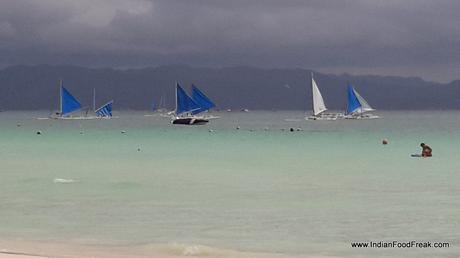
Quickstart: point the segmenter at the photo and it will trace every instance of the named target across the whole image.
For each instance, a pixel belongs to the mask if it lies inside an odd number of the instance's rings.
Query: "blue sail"
[[[177,82],[176,89],[176,114],[180,114],[185,113],[192,112],[201,108],[200,107],[192,98],[190,98],[180,85]]]
[[[95,111],[96,115],[100,117],[112,117],[112,112],[113,100],[112,100]]]
[[[208,110],[216,106],[215,105],[203,92],[202,92],[194,85],[192,83],[192,98],[200,107],[199,109],[192,112],[193,114],[197,114]]]
[[[61,87],[61,115],[65,115],[69,113],[73,112],[82,108],[82,107],[78,100],[73,96],[71,94],[67,89],[62,86]]]
[[[349,83],[347,92],[348,94],[348,98],[347,113],[349,114],[355,112],[362,107],[356,95],[352,85],[350,84]]]

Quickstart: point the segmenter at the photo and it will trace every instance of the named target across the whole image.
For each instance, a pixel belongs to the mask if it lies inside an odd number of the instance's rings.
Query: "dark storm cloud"
[[[78,0],[2,0],[0,4],[0,62],[4,65],[22,63],[67,63],[96,66],[102,65],[127,67],[178,63],[213,66],[240,65],[252,65],[270,67],[302,67],[336,71],[354,71],[374,69],[376,73],[389,71],[396,66],[401,73],[412,73],[448,67],[459,67],[460,47],[460,17],[457,13],[460,7],[460,1],[394,0],[332,0],[328,1],[272,0],[259,1],[243,0],[151,0]],[[443,74],[436,79],[446,79],[451,75]]]

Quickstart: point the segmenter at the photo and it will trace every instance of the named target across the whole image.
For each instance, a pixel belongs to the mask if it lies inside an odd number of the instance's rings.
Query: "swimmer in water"
[[[424,143],[421,143],[420,145],[422,148],[422,152],[421,156],[424,157],[432,157],[432,151],[431,147],[430,147]]]

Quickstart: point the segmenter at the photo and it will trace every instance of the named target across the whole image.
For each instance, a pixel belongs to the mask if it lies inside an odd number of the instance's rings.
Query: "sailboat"
[[[173,115],[175,114],[174,110],[168,110],[166,102],[166,96],[164,93],[160,98],[157,110],[155,111],[159,112],[161,117],[164,117],[169,118]]]
[[[187,94],[183,88],[176,81],[176,103],[175,116],[173,117],[172,124],[189,125],[198,125],[205,124],[209,122],[209,120],[203,117],[194,116],[194,112],[198,112],[202,107],[194,100],[189,96]]]
[[[93,89],[93,109],[95,113],[98,118],[104,118],[108,119],[113,117],[112,111],[113,109],[113,104],[114,100],[112,100],[108,102],[100,107],[96,109],[96,91],[97,90]]]
[[[158,115],[162,117],[170,118],[173,114],[174,116],[174,111],[168,111],[166,105],[166,96],[163,94],[160,98],[158,102],[156,104],[156,101],[152,101],[151,109],[152,113],[143,115],[146,117],[154,117]]]
[[[77,116],[73,115],[78,111],[84,111],[85,109],[77,99],[63,86],[63,83],[61,79],[60,84],[60,110],[54,114],[49,117],[54,119],[75,120],[79,120],[94,119],[98,117],[94,116],[87,116],[88,110],[87,108],[84,116],[81,115]]]
[[[112,111],[113,107],[113,99],[102,106],[95,110],[96,115],[100,118],[104,118],[108,119],[113,117]]]
[[[312,95],[313,111],[313,115],[307,117],[307,120],[335,120],[343,118],[345,116],[341,113],[326,113],[324,112],[328,110],[325,105],[324,100],[316,82],[313,77],[313,73],[311,73],[311,79]]]
[[[192,111],[192,114],[195,115],[206,112],[215,107],[216,105],[197,87],[193,84],[192,85],[192,99],[198,104],[200,108],[198,110]],[[215,119],[219,118],[218,116],[208,115],[207,115],[203,117],[209,120],[210,119]]]
[[[146,114],[143,116],[147,117],[151,117],[156,116],[156,111],[158,111],[158,107],[155,105],[155,101],[152,101],[151,110],[152,113]]]
[[[156,112],[158,110],[159,106],[156,105],[155,101],[152,101],[151,110],[152,112]]]
[[[163,113],[168,112],[166,106],[166,97],[164,94],[160,97],[156,111]]]
[[[345,117],[347,119],[375,119],[380,117],[378,116],[367,112],[375,111],[375,109],[371,107],[365,99],[355,90],[351,84],[348,85],[347,93],[348,97],[347,114]]]

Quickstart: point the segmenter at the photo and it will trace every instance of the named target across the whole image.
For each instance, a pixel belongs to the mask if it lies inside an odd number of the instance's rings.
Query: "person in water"
[[[421,143],[420,145],[422,148],[422,157],[431,157],[432,155],[432,151],[431,147],[430,147],[424,143]]]

